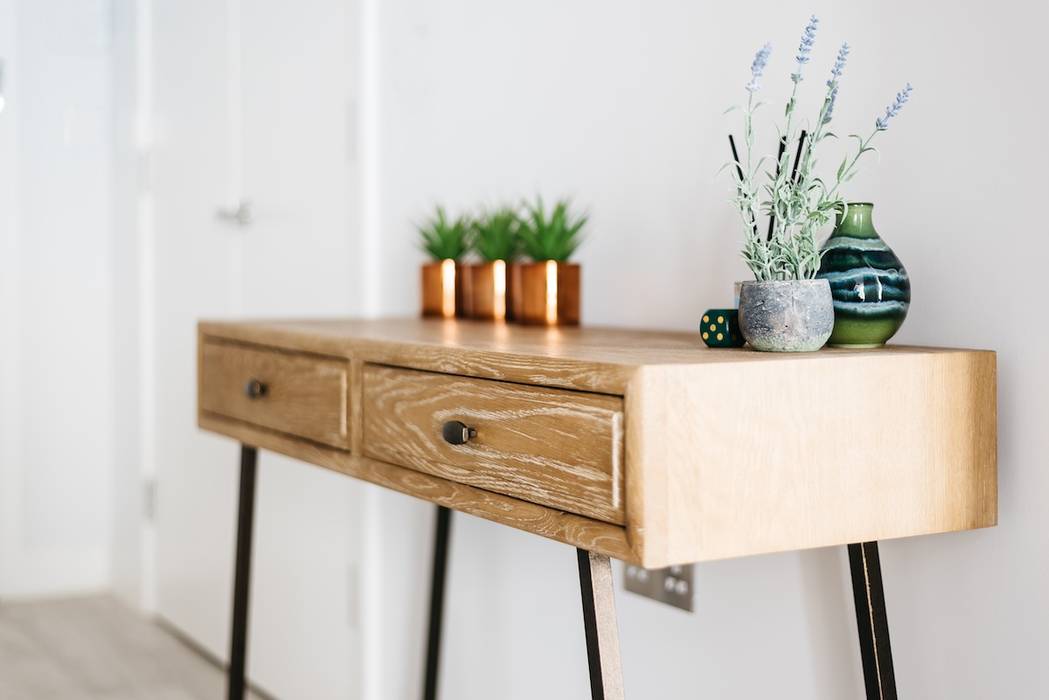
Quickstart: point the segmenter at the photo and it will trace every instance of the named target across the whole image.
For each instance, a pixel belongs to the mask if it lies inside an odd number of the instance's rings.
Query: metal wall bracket
[[[693,611],[693,589],[694,565],[683,565],[651,570],[628,564],[624,570],[624,584],[625,590],[671,606],[691,612]]]

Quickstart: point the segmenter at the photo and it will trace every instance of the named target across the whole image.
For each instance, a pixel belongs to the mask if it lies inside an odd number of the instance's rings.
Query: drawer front
[[[349,363],[343,360],[204,340],[201,352],[200,387],[200,410],[244,421],[262,427],[345,449],[349,449]],[[254,392],[248,390],[248,384],[256,381]]]
[[[622,454],[623,399],[617,397],[366,364],[363,374],[363,451],[366,456],[562,510],[618,524],[624,523]],[[441,435],[445,423],[459,421],[477,432],[463,444],[451,444]]]

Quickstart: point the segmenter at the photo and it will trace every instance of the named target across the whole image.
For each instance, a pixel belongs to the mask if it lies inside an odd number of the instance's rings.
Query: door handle
[[[237,204],[235,208],[227,208],[221,207],[216,210],[216,217],[224,222],[236,225],[240,227],[245,227],[253,224],[253,208],[251,202],[245,199],[241,199]]]

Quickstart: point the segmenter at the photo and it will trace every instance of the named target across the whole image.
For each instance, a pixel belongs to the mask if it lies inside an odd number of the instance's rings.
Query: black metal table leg
[[[435,700],[437,696],[439,661],[444,598],[444,592],[452,511],[444,506],[437,506],[433,555],[427,649],[424,676],[423,700]]]
[[[242,444],[241,448],[238,511],[231,639],[227,697],[231,700],[242,700],[245,692],[245,675],[251,554],[257,459],[257,448]]]
[[[614,600],[614,584],[609,557],[597,555],[582,549],[577,549],[577,553],[585,633],[589,666],[592,700],[622,700],[623,692],[618,640],[618,634]]]
[[[897,695],[891,651],[878,546],[877,541],[848,545],[852,581],[866,694],[868,700],[897,700]]]

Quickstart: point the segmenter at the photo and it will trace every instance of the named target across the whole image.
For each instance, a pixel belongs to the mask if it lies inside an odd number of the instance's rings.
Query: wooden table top
[[[763,353],[744,348],[710,349],[702,342],[698,332],[653,330],[597,326],[575,327],[540,327],[483,321],[424,319],[414,318],[203,321],[201,327],[219,326],[224,333],[267,338],[308,338],[316,347],[345,348],[366,342],[406,344],[452,348],[470,351],[507,353],[634,366],[658,364],[700,364],[716,362],[767,362],[822,357],[843,357],[859,355],[900,355],[962,351],[948,348],[895,345],[874,349],[853,349],[826,347],[817,353]]]
[[[616,375],[616,368],[632,369],[655,365],[703,365],[721,363],[768,363],[857,360],[974,351],[962,349],[893,345],[875,349],[850,349],[826,347],[816,353],[763,353],[744,348],[708,349],[697,332],[652,330],[594,326],[578,327],[540,327],[482,321],[425,319],[411,318],[202,321],[200,326],[202,333],[220,332],[223,336],[263,344],[277,342],[306,351],[331,353],[341,355],[356,349],[403,351],[407,346],[431,353],[434,358],[445,357],[449,352],[479,357],[526,358],[538,368],[551,368],[553,374],[568,361],[580,366],[587,365],[605,368]],[[614,382],[620,392],[624,387],[621,382]]]

